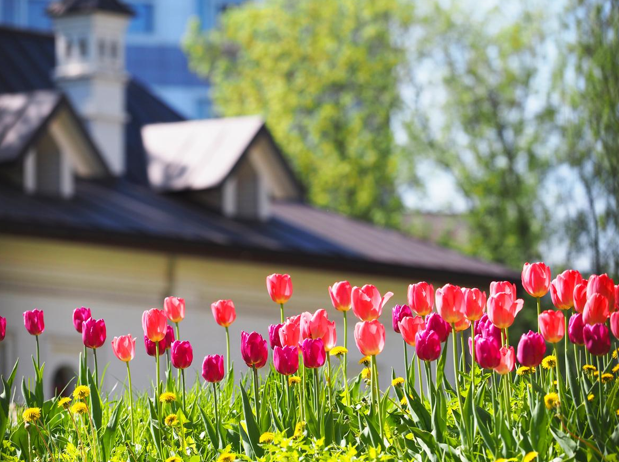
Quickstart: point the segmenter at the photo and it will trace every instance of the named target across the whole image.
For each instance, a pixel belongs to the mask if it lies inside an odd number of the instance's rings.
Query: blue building
[[[197,16],[206,30],[216,25],[219,15],[230,7],[240,4],[244,0],[131,0],[126,2],[134,9],[135,15],[130,23],[127,36],[126,65],[129,73],[149,87],[171,106],[187,118],[206,118],[212,116],[211,107],[208,94],[209,87],[206,81],[199,78],[189,70],[187,59],[180,47],[189,19]],[[46,31],[51,31],[51,20],[45,11],[51,0],[0,0],[0,24]]]

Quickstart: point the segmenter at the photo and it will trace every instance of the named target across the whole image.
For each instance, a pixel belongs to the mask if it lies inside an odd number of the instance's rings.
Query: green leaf
[[[202,407],[199,407],[199,410],[208,435],[214,448],[217,449],[221,449],[217,435],[217,432],[215,427],[211,421]]]
[[[118,424],[122,414],[123,404],[122,400],[120,400],[115,407],[111,415],[107,425],[104,432],[102,439],[102,448],[103,452],[104,460],[109,460],[111,456],[111,452],[115,445],[116,439],[116,435],[118,431]]]
[[[90,401],[90,412],[92,419],[94,425],[97,431],[101,429],[102,425],[102,417],[101,400],[95,378],[92,374],[87,374],[89,383],[90,393],[89,399]]]
[[[253,414],[248,396],[244,388],[240,387],[242,398],[243,412],[245,421],[247,428],[247,434],[253,453],[258,457],[262,457],[263,451],[259,444],[260,433]],[[249,453],[247,457],[253,457]]]
[[[15,364],[9,377],[6,381],[2,375],[3,391],[0,395],[0,437],[4,438],[4,435],[9,423],[9,410],[12,392],[13,383],[16,375],[19,359]]]
[[[152,399],[147,398],[150,414],[150,423],[149,427],[152,440],[153,444],[156,448],[158,454],[160,458],[163,458],[163,454],[161,452],[161,444],[162,438],[157,407],[157,402]]]

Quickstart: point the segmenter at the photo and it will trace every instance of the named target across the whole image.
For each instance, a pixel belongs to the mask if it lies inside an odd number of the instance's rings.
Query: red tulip
[[[224,375],[224,360],[223,356],[219,355],[207,355],[204,359],[202,366],[202,376],[207,382],[211,383],[215,383],[219,382],[223,379]]]
[[[135,340],[130,334],[125,336],[115,337],[112,341],[112,348],[114,353],[118,359],[124,362],[128,362],[132,360],[135,356]]]
[[[81,307],[75,309],[73,313],[73,323],[75,328],[78,333],[82,334],[82,326],[83,322],[90,318],[91,318],[91,310],[85,307]]]
[[[241,337],[241,352],[244,360],[248,367],[252,367],[258,369],[263,367],[266,363],[268,359],[268,348],[267,343],[259,333],[253,332],[249,334],[242,330]]]
[[[529,295],[537,298],[542,297],[549,291],[551,280],[551,270],[545,263],[541,262],[530,264],[525,262],[522,272],[522,285]]]
[[[388,292],[381,298],[380,293],[376,287],[372,285],[365,285],[360,288],[355,286],[352,290],[352,309],[354,314],[362,321],[371,321],[379,318],[382,313],[382,310],[387,301],[393,296],[393,292]]]
[[[339,311],[349,311],[351,307],[351,293],[352,289],[350,283],[347,281],[335,282],[330,288],[329,286],[329,294],[334,308]]]
[[[517,290],[515,284],[507,281],[493,281],[490,285],[490,296],[498,295],[496,294],[501,293],[507,293],[511,295],[512,299],[516,299],[517,295]]]
[[[584,345],[584,340],[583,333],[584,325],[583,317],[581,313],[576,313],[570,317],[568,327],[568,336],[571,342],[575,344],[580,346]]]
[[[236,319],[236,313],[234,303],[230,300],[220,300],[211,304],[211,308],[213,316],[217,324],[225,328],[230,326]]]
[[[399,324],[404,318],[408,317],[412,317],[413,315],[412,311],[409,306],[405,305],[395,305],[392,309],[392,325],[393,329],[396,333],[400,333]]]
[[[144,343],[147,355],[152,356],[150,357],[155,357],[157,352],[156,349],[156,343],[149,340],[145,334],[144,339]],[[159,355],[162,356],[167,348],[165,336],[164,339],[158,342],[159,350]]]
[[[518,345],[517,356],[518,362],[522,365],[528,367],[537,367],[541,362],[546,351],[546,346],[543,338],[540,334],[530,331],[527,333],[522,335]]]
[[[152,342],[158,342],[164,339],[166,334],[167,318],[163,310],[154,308],[143,312],[142,325],[145,334]]]
[[[615,312],[610,315],[610,324],[611,330],[615,338],[619,339],[619,312]],[[1,332],[1,327],[0,330],[0,336],[2,335]]]
[[[428,361],[434,361],[439,358],[441,351],[441,342],[436,332],[429,329],[419,331],[416,335],[416,351],[417,355],[421,360]]]
[[[192,365],[193,357],[193,350],[191,345],[189,341],[177,341],[172,342],[171,351],[171,360],[174,367],[178,369],[185,369]]]
[[[412,346],[416,346],[416,333],[426,328],[425,323],[422,316],[416,316],[414,317],[406,317],[400,321],[399,326],[399,330],[402,336],[406,343]]]
[[[582,282],[584,283],[577,284],[574,289],[573,297],[574,305],[575,310],[579,313],[583,313],[587,300],[587,282]]]
[[[515,352],[512,346],[507,347],[503,346],[499,351],[501,358],[499,365],[493,369],[499,374],[503,375],[507,374],[513,371],[515,364]]]
[[[503,292],[490,296],[487,303],[487,311],[488,317],[494,325],[500,329],[508,328],[513,324],[515,317],[523,307],[523,299],[518,299],[514,300],[513,296],[509,293]]]
[[[356,344],[360,352],[365,356],[374,356],[379,354],[383,351],[385,344],[385,340],[386,334],[384,326],[377,319],[372,321],[368,321],[358,322],[355,327],[354,336]]]
[[[33,310],[24,312],[23,314],[25,329],[32,335],[38,336],[43,333],[45,329],[44,314],[42,310],[35,309]]]
[[[436,301],[437,311],[446,322],[453,324],[460,321],[464,316],[464,297],[461,288],[450,284],[447,284],[436,291]]]
[[[426,317],[425,321],[427,330],[431,330],[435,332],[438,336],[441,343],[446,342],[452,330],[452,326],[448,323],[437,313],[432,313]]]
[[[278,274],[276,273],[266,277],[266,281],[267,289],[270,296],[273,301],[278,304],[285,304],[291,297],[293,292],[293,288],[290,276],[287,274]]]
[[[413,312],[420,316],[425,316],[431,313],[434,302],[434,289],[432,285],[424,281],[414,284],[409,285],[407,295],[408,304]]]
[[[583,279],[580,273],[575,270],[566,270],[555,278],[551,283],[550,292],[552,301],[555,307],[561,310],[568,310],[574,306],[574,290],[577,285],[583,283]]]
[[[285,324],[273,324],[269,326],[268,330],[269,334],[269,343],[272,350],[276,347],[282,347],[279,333],[281,328]]]
[[[599,294],[607,298],[609,311],[610,312],[615,311],[615,288],[613,280],[606,274],[600,275],[591,275],[587,283],[587,300],[591,299],[592,295]]]
[[[600,323],[605,323],[609,316],[609,303],[606,297],[599,293],[594,293],[588,299],[583,312],[583,319],[585,324],[592,325]]]
[[[163,350],[159,350],[162,352],[171,348],[172,345],[176,339],[175,337],[175,333],[173,327],[167,324],[166,329],[166,333],[165,338],[163,344]],[[160,347],[162,343],[163,342],[160,342]]]
[[[311,339],[307,338],[301,344],[301,349],[304,367],[315,369],[321,367],[326,362],[326,353],[322,339]]]
[[[299,360],[298,349],[295,347],[283,347],[275,346],[273,354],[273,358],[274,366],[278,373],[285,375],[291,375],[297,372],[299,367]]]
[[[309,338],[314,339],[321,338],[326,345],[328,339],[331,348],[335,344],[336,340],[335,333],[335,321],[329,321],[327,312],[323,309],[318,309],[313,315],[310,313],[303,313],[301,316],[301,321],[300,325],[301,331],[301,338],[304,339]]]
[[[289,317],[282,326],[279,330],[279,333],[281,346],[285,346],[298,347],[301,339],[301,331],[300,327],[301,319],[301,315],[296,315],[298,316]]]
[[[500,366],[501,358],[500,349],[492,339],[487,339],[479,335],[475,335],[475,359],[479,366],[485,369],[493,369]]]
[[[335,322],[331,322],[327,327],[327,332],[322,338],[325,347],[325,351],[329,351],[335,347],[337,343],[337,334]]]
[[[610,336],[608,328],[603,324],[597,324],[593,325],[585,325],[583,331],[583,336],[586,348],[593,356],[602,356],[607,354],[610,350]]]
[[[185,316],[185,301],[183,298],[173,297],[166,297],[164,301],[164,312],[168,319],[173,323],[177,323],[183,320]]]
[[[487,301],[486,293],[476,288],[463,288],[464,306],[464,313],[466,318],[470,321],[474,321],[478,320],[483,316]]]
[[[90,318],[82,323],[82,337],[83,343],[87,348],[96,349],[101,347],[104,343],[106,339],[106,327],[104,319],[95,320],[94,318]]]
[[[470,322],[467,318],[463,317],[459,322],[455,323],[454,327],[456,332],[462,332],[469,329],[471,325],[471,320]]]
[[[6,335],[6,318],[0,316],[0,342],[4,340]]]
[[[538,320],[541,333],[546,341],[550,343],[557,343],[565,336],[565,317],[561,311],[547,310],[540,313]]]

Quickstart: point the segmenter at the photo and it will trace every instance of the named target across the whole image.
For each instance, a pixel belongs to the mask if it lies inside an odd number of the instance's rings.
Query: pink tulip
[[[500,362],[498,366],[493,369],[500,375],[504,375],[512,372],[515,366],[515,352],[512,346],[508,347],[504,346],[499,350],[501,358]]]
[[[94,318],[90,318],[82,323],[82,337],[83,343],[87,348],[96,349],[101,347],[104,343],[106,339],[106,327],[104,319],[95,320]]]
[[[550,291],[552,301],[555,307],[561,310],[568,310],[574,306],[574,290],[577,285],[583,283],[583,279],[580,273],[575,270],[567,270],[560,274],[551,282]]]
[[[281,346],[285,346],[298,347],[301,339],[301,331],[300,327],[301,319],[301,315],[296,315],[298,316],[289,317],[282,326],[279,330],[279,333]]]
[[[75,309],[73,313],[73,321],[74,327],[78,333],[82,334],[82,326],[83,322],[90,318],[91,318],[91,310],[85,307],[81,307]]]
[[[568,336],[571,342],[575,344],[580,346],[584,345],[584,339],[583,335],[584,323],[583,317],[581,313],[576,313],[570,317],[568,327]]]
[[[166,297],[164,301],[164,312],[168,319],[173,323],[177,323],[183,320],[185,316],[185,301],[183,298],[173,297]]]
[[[452,326],[448,323],[437,313],[432,313],[426,317],[425,322],[426,326],[426,330],[431,330],[435,332],[438,336],[441,343],[446,342],[452,330]]]
[[[171,350],[171,359],[173,366],[177,369],[185,369],[191,366],[193,359],[193,350],[191,345],[189,341],[179,341],[177,340],[172,343]]]
[[[202,366],[202,376],[207,382],[212,383],[217,383],[221,381],[224,376],[224,360],[223,356],[219,355],[209,355],[204,358]]]
[[[339,311],[349,311],[351,307],[351,293],[352,289],[350,283],[347,281],[335,282],[330,288],[329,286],[329,294],[334,308]]]
[[[610,336],[608,328],[603,324],[597,324],[593,325],[585,325],[583,329],[583,336],[586,348],[593,356],[602,356],[607,354],[610,350]]]
[[[483,316],[487,301],[486,293],[476,288],[464,288],[462,289],[464,300],[464,313],[466,318],[470,321],[474,321],[478,320]]]
[[[304,367],[315,369],[321,367],[326,362],[326,353],[322,339],[311,339],[307,338],[301,344],[301,349]]]
[[[526,292],[533,297],[539,298],[544,296],[549,290],[551,282],[551,270],[545,263],[541,262],[531,264],[529,263],[525,263],[523,268],[521,277],[523,286]]]
[[[615,312],[610,315],[610,324],[611,330],[615,338],[619,339],[619,312]],[[2,335],[0,331],[0,336]],[[1,332],[1,327],[0,330]]]
[[[258,369],[263,367],[266,363],[268,359],[268,348],[267,343],[259,333],[253,332],[249,334],[243,330],[241,333],[241,350],[242,356],[247,366]]]
[[[284,324],[273,324],[268,327],[269,337],[269,343],[272,350],[276,347],[282,347],[279,333]]]
[[[516,299],[517,295],[517,290],[515,284],[507,281],[493,281],[490,285],[490,296],[498,295],[496,294],[501,293],[507,293],[511,295],[512,299]]]
[[[424,281],[416,284],[412,284],[408,286],[407,296],[408,304],[413,312],[420,316],[426,316],[431,313],[434,302],[434,289],[432,285]]]
[[[399,330],[403,338],[406,343],[412,346],[416,346],[416,333],[426,328],[424,320],[421,316],[416,316],[414,317],[406,317],[400,321],[399,326]]]
[[[579,313],[583,313],[587,300],[587,283],[583,282],[575,286],[573,295],[574,305],[575,310]]]
[[[303,313],[301,316],[301,338],[304,339],[309,338],[314,339],[321,338],[325,344],[329,343],[329,350],[334,346],[336,341],[335,326],[335,321],[329,321],[327,312],[323,309],[318,309],[313,315],[310,313]]]
[[[148,339],[147,335],[144,335],[144,342],[145,348],[147,355],[152,356],[150,357],[155,357],[157,352],[156,353],[157,344]],[[164,339],[158,342],[159,350],[159,355],[162,356],[167,348],[166,340],[164,336]]]
[[[356,344],[360,352],[365,356],[374,356],[379,354],[384,350],[386,334],[384,326],[377,319],[372,321],[368,321],[358,322],[355,327],[354,336]]]
[[[592,325],[600,323],[605,323],[609,316],[609,303],[608,298],[599,293],[593,293],[588,299],[583,312],[583,319],[585,324]]]
[[[587,283],[587,299],[589,300],[595,294],[599,294],[607,298],[609,311],[610,312],[614,311],[615,307],[615,288],[613,280],[606,274],[600,275],[591,275]]]
[[[217,324],[225,328],[230,326],[236,319],[236,313],[234,303],[230,300],[220,300],[211,304],[211,308],[213,316]]]
[[[6,335],[6,318],[0,316],[0,342],[4,340]]]
[[[273,354],[273,358],[274,366],[278,373],[285,375],[291,375],[297,372],[299,367],[299,360],[298,349],[295,347],[283,347],[275,346]]]
[[[557,343],[565,336],[565,317],[561,311],[547,310],[540,313],[538,320],[541,333],[545,340],[550,343]]]
[[[24,312],[23,314],[25,329],[32,335],[37,336],[43,333],[45,329],[44,316],[43,311],[36,309]]]
[[[393,292],[388,292],[381,298],[380,293],[376,287],[372,285],[365,285],[360,288],[355,286],[352,290],[352,309],[354,314],[362,321],[371,321],[379,318],[382,313],[382,309],[389,299],[393,296]]]
[[[413,315],[412,311],[409,306],[405,305],[395,305],[392,310],[392,325],[393,329],[396,333],[400,333],[399,324],[404,318],[408,317],[412,317]]]
[[[426,362],[438,359],[441,353],[441,342],[436,332],[429,329],[419,331],[416,335],[416,352],[418,357]]]
[[[436,291],[436,301],[437,311],[446,322],[453,324],[460,321],[464,316],[464,297],[461,288],[457,286],[449,284],[447,284]]]
[[[124,362],[129,362],[134,359],[135,355],[135,340],[130,334],[118,337],[114,337],[112,341],[112,348],[114,353],[118,359]]]
[[[485,369],[493,369],[501,365],[501,357],[500,350],[496,344],[492,339],[487,339],[479,335],[475,335],[475,359],[479,366]]]
[[[541,362],[546,351],[546,346],[543,338],[540,334],[530,331],[527,333],[522,335],[518,345],[517,356],[518,362],[522,365],[528,367],[537,367]]]
[[[142,325],[145,334],[152,342],[158,342],[164,339],[166,334],[167,318],[163,310],[154,308],[143,312]]]
[[[328,326],[327,332],[322,338],[324,344],[325,350],[327,352],[331,350],[336,346],[337,342],[337,334],[335,322],[331,322]]]
[[[518,299],[514,300],[513,296],[509,293],[503,292],[492,295],[488,298],[487,307],[487,311],[488,317],[494,325],[500,329],[508,328],[513,324],[515,317],[523,307],[523,299]]]
[[[267,288],[269,295],[274,302],[278,304],[284,304],[291,298],[293,291],[292,281],[288,274],[279,274],[275,273],[267,276],[266,281]]]

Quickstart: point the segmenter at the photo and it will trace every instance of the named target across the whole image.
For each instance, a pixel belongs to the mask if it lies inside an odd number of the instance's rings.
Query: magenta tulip
[[[475,323],[474,330],[475,335],[480,335],[487,339],[491,339],[500,349],[502,343],[501,334],[501,330],[492,323],[487,314],[485,314]]]
[[[527,367],[537,367],[541,362],[546,351],[546,346],[543,338],[541,334],[530,331],[527,333],[522,335],[517,348],[517,359],[520,364]]]
[[[151,341],[145,334],[144,336],[144,343],[147,355],[154,357],[156,356],[156,343]],[[158,342],[159,344],[159,355],[161,355],[165,352],[166,348],[166,340],[164,336],[164,339]]]
[[[189,341],[179,341],[177,340],[172,343],[171,350],[171,360],[174,367],[178,369],[185,369],[191,366],[193,359],[193,350],[191,345]]]
[[[326,360],[326,354],[324,346],[324,342],[320,338],[316,339],[311,339],[307,338],[301,344],[301,349],[304,366],[313,369],[323,366]]]
[[[83,343],[87,348],[96,349],[101,347],[104,343],[106,339],[106,327],[104,319],[95,320],[94,318],[90,318],[82,323],[82,337]]]
[[[438,334],[434,331],[427,328],[425,330],[419,331],[416,335],[416,352],[418,357],[426,362],[431,361],[435,361],[440,356],[441,350],[441,342]]]
[[[296,347],[292,347],[284,346],[286,347],[274,346],[273,358],[274,366],[278,373],[285,375],[291,375],[297,372],[299,367],[299,359],[298,350]]]
[[[241,351],[243,359],[249,368],[250,367],[258,369],[263,367],[266,363],[268,359],[268,348],[266,340],[257,332],[248,333],[242,330],[241,335]]]
[[[224,360],[223,356],[219,355],[209,355],[204,358],[202,366],[202,376],[205,380],[210,383],[215,383],[219,382],[223,379],[224,375]]]
[[[610,338],[609,329],[603,324],[590,325],[586,324],[583,329],[583,336],[586,349],[594,356],[602,356],[607,354],[610,350]]]
[[[73,321],[74,327],[78,333],[82,333],[82,323],[92,317],[90,308],[85,307],[81,307],[75,309],[73,313]]]
[[[162,352],[171,348],[172,345],[176,339],[175,336],[174,328],[172,326],[168,325],[167,324],[166,331],[165,339]],[[161,346],[161,341],[160,343],[160,348]]]
[[[0,342],[4,340],[6,335],[6,318],[0,316]]]
[[[42,310],[35,309],[33,310],[24,312],[23,314],[25,329],[32,335],[37,336],[43,333],[45,329],[44,314]]]
[[[568,336],[570,341],[575,344],[580,346],[584,345],[584,340],[583,333],[584,325],[583,315],[580,313],[575,313],[570,317],[568,327]]]
[[[392,310],[392,325],[393,329],[396,333],[400,333],[399,323],[406,317],[412,317],[413,314],[412,311],[408,305],[395,305]]]
[[[269,343],[272,350],[276,347],[282,347],[282,345],[279,333],[284,324],[273,324],[268,327],[269,335]]]
[[[444,320],[438,313],[432,313],[425,318],[426,330],[430,330],[436,332],[439,338],[441,343],[446,342],[452,330],[451,325]]]
[[[615,338],[619,339],[619,312],[615,312],[611,314],[610,319],[610,324],[611,330]],[[2,335],[1,332],[0,335]]]
[[[475,359],[479,366],[485,369],[493,369],[499,366],[501,362],[501,358],[500,349],[492,339],[485,338],[478,334],[475,338]]]

